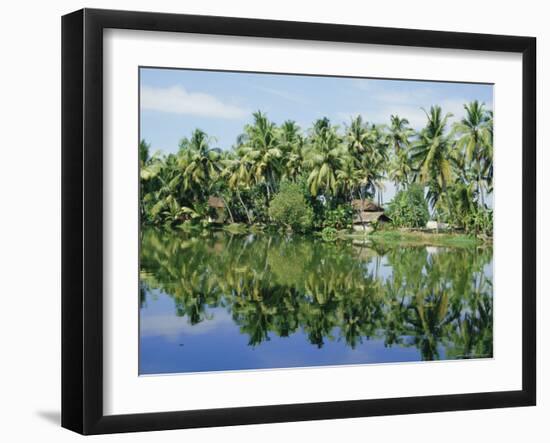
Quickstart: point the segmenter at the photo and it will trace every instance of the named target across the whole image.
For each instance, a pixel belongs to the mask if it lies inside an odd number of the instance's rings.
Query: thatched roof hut
[[[357,200],[352,200],[351,204],[353,208],[355,211],[382,212],[384,211],[384,209],[373,202],[369,200],[365,199],[364,200],[356,199]]]
[[[351,204],[355,212],[353,222],[355,224],[361,224],[366,225],[370,224],[374,222],[389,222],[390,218],[384,213],[384,209],[373,202],[369,200],[353,200]]]
[[[371,212],[363,211],[365,212],[358,213],[354,216],[353,223],[365,223],[367,224],[375,222],[389,222],[390,218],[382,211]]]

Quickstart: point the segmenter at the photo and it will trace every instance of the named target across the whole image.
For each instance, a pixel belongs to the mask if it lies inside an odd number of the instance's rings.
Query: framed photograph
[[[62,18],[62,426],[83,434],[93,434],[536,405],[536,175],[536,43],[535,38],[236,18],[83,9]]]

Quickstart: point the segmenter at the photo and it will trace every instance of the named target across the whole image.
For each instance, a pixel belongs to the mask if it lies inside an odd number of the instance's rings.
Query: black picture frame
[[[64,16],[62,20],[62,426],[83,434],[94,434],[294,421],[525,406],[536,405],[536,38],[403,29],[173,14],[83,9]],[[103,30],[107,28],[309,40],[505,52],[521,54],[523,70],[522,125],[522,172],[523,196],[522,219],[522,390],[478,393],[263,406],[106,416],[103,412],[103,336],[102,332],[103,202],[103,152],[102,148],[103,126]]]

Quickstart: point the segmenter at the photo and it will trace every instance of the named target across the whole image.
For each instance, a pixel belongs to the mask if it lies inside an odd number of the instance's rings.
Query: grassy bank
[[[414,246],[417,245],[436,246],[459,247],[467,247],[487,245],[492,244],[492,239],[472,236],[459,233],[437,233],[418,231],[388,230],[381,230],[365,234],[359,232],[357,233],[349,234],[348,237],[354,239],[362,239],[392,245]]]
[[[390,246],[426,246],[459,247],[488,246],[492,245],[492,237],[473,236],[455,232],[429,232],[418,230],[392,229],[380,229],[382,230],[362,232],[343,230],[334,230],[328,237],[321,231],[312,232],[311,235],[321,238],[326,241],[353,240],[369,241]],[[221,230],[236,235],[242,235],[251,233],[258,234],[282,233],[280,226],[272,225],[248,225],[243,223],[223,224],[198,225],[185,225],[179,228],[187,232],[196,232],[196,233]],[[299,236],[304,234],[293,233]],[[287,234],[292,235],[290,230]]]

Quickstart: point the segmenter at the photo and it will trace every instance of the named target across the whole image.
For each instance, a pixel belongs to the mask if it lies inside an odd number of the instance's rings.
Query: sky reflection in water
[[[492,250],[488,248],[455,249],[427,247],[394,247],[380,244],[367,247],[350,242],[326,243],[314,238],[271,236],[234,236],[219,232],[202,237],[145,231],[142,239],[140,285],[140,374],[147,374],[297,367],[492,357]]]

